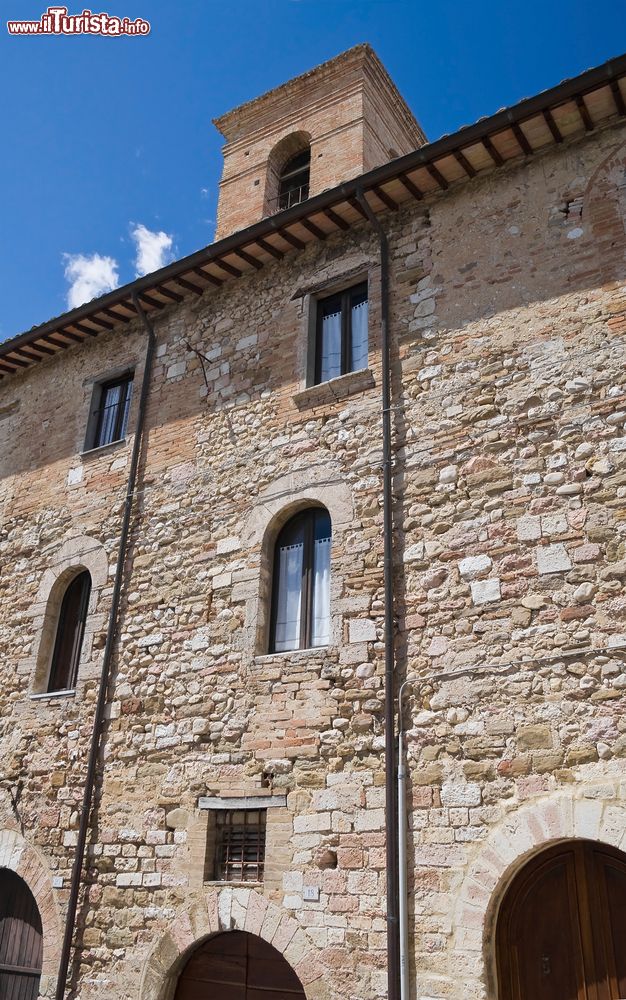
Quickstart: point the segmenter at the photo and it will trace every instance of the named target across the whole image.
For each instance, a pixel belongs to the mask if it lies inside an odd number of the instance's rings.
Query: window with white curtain
[[[330,563],[332,534],[330,516],[324,508],[309,508],[299,513],[289,520],[280,533],[275,545],[270,645],[271,653],[328,645],[330,640]]]
[[[315,364],[315,383],[318,384],[347,373],[368,368],[368,288],[365,282],[323,299],[317,301],[316,351]]]

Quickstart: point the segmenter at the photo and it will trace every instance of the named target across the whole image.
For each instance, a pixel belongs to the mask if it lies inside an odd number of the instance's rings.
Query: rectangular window
[[[318,384],[350,372],[366,369],[368,365],[368,288],[365,282],[324,299],[317,300],[315,383]]]
[[[259,882],[263,880],[265,854],[266,828],[266,809],[252,809],[240,810],[223,809],[214,811],[215,823],[215,847],[211,878],[215,881],[238,882],[244,881]]]
[[[87,437],[86,449],[97,448],[123,439],[126,433],[132,396],[134,374],[130,372],[109,381],[97,384],[94,391],[93,405]]]

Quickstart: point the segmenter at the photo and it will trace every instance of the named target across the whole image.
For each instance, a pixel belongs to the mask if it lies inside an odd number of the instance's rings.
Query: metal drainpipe
[[[394,612],[392,486],[391,435],[391,386],[389,320],[389,249],[387,236],[383,227],[364,196],[362,188],[357,187],[356,198],[379,237],[381,274],[381,316],[383,495],[384,579],[385,619],[385,774],[386,796],[386,863],[387,885],[387,956],[388,1000],[399,1000],[399,979],[398,878],[398,853],[396,791],[395,779],[396,775],[394,663]]]
[[[399,868],[398,878],[399,890],[399,952],[400,974],[400,1000],[409,1000],[408,918],[407,844],[406,772],[406,765],[404,743],[404,730],[402,708],[402,699],[405,687],[411,684],[408,680],[401,685],[398,695],[398,772],[397,776],[398,790],[398,815],[397,813]]]
[[[124,577],[124,568],[138,465],[140,456],[156,338],[152,326],[133,293],[133,304],[143,323],[148,339],[137,419],[123,515],[115,576],[96,709],[93,724],[75,858],[72,870],[68,907],[55,996],[55,1000],[64,1000],[74,932],[79,891],[91,810],[102,726],[108,690],[111,660],[116,634],[117,619]]]

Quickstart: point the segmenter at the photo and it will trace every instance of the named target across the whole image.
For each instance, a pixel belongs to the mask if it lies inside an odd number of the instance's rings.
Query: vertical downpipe
[[[398,876],[399,898],[399,958],[400,980],[400,1000],[409,1000],[408,920],[407,845],[406,771],[406,765],[404,743],[404,731],[402,709],[402,698],[404,690],[408,683],[406,680],[401,686],[398,695],[398,772],[397,776],[398,788],[398,812],[397,816],[398,832]]]
[[[379,237],[381,276],[381,318],[383,497],[385,635],[385,755],[386,827],[387,921],[387,956],[388,1000],[399,1000],[398,858],[396,787],[395,699],[394,640],[395,634],[394,617],[392,474],[391,443],[391,381],[389,319],[389,248],[386,232],[367,201],[361,188],[357,188],[356,198]]]
[[[133,294],[133,304],[143,323],[148,339],[137,419],[123,514],[113,590],[95,714],[93,724],[76,850],[72,871],[67,913],[55,996],[55,1000],[64,1000],[75,927],[78,899],[92,804],[101,734],[110,677],[110,669],[114,644],[117,632],[117,621],[124,577],[124,570],[134,493],[145,422],[145,415],[150,384],[156,339],[153,329],[135,294]]]

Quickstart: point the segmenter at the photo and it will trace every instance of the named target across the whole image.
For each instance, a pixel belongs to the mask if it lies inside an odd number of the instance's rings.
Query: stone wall
[[[111,690],[86,890],[79,909],[76,997],[166,1000],[192,944],[220,928],[251,929],[280,949],[298,972],[309,997],[372,1000],[386,995],[382,517],[378,244],[365,225],[162,313],[156,320],[158,343]],[[419,998],[495,998],[490,932],[503,886],[527,853],[557,837],[590,835],[618,844],[623,830],[621,760],[626,753],[624,634],[626,408],[624,390],[624,134],[614,128],[449,191],[444,197],[385,217],[391,244],[397,653],[399,677],[411,679],[405,703],[409,762],[412,973]],[[133,328],[81,346],[2,385],[0,432],[6,459],[0,488],[1,534],[4,562],[0,608],[3,780],[0,789],[0,829],[22,832],[48,873],[64,880],[49,896],[64,914],[132,441],[80,456],[94,380],[134,364],[140,381],[145,336]],[[272,545],[285,517],[310,501],[327,505],[333,521],[331,646],[297,653],[267,654],[267,617]],[[75,697],[32,698],[48,574],[67,565],[66,556],[108,567],[93,598],[91,640],[86,643]],[[338,379],[330,391],[306,388],[307,293],[349,275],[370,280],[370,377]],[[280,795],[280,806],[268,811],[267,870],[264,884],[231,888],[204,882],[208,817],[197,803],[205,795]],[[304,901],[303,886],[319,887],[319,902]]]

